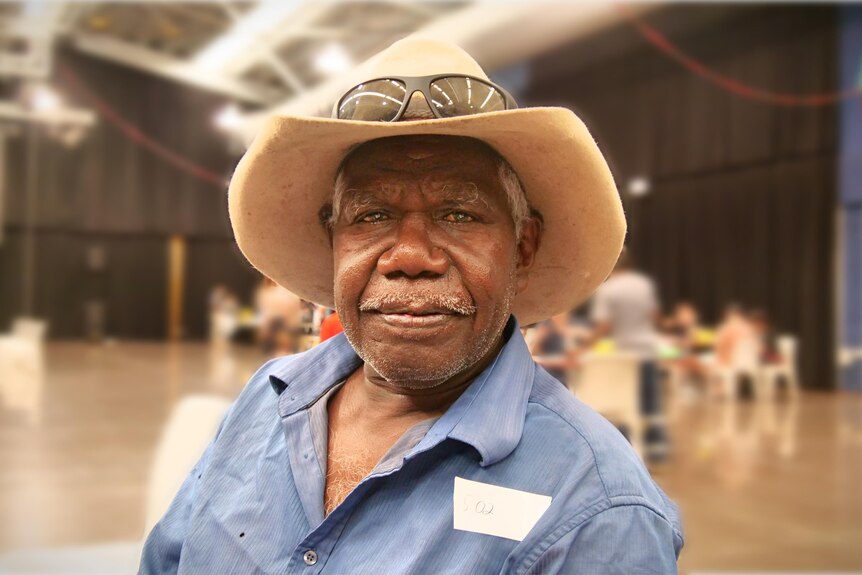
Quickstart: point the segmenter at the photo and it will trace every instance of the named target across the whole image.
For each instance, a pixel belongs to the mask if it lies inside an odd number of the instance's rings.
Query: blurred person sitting
[[[222,284],[218,284],[211,291],[209,298],[209,330],[211,349],[215,356],[225,356],[230,350],[231,339],[237,330],[239,323],[239,302],[235,294]]]
[[[264,277],[261,282],[255,295],[255,304],[258,314],[258,340],[264,352],[270,355],[287,355],[297,352],[301,327],[302,303],[299,297],[277,284],[268,277]]]
[[[763,309],[756,309],[749,312],[748,316],[748,320],[759,342],[759,356],[761,365],[773,365],[780,364],[783,360],[778,344],[778,336],[771,323],[768,315]]]
[[[733,364],[741,348],[751,346],[760,351],[759,338],[754,326],[746,315],[743,308],[737,304],[731,304],[725,307],[722,320],[717,329],[715,352],[716,364],[720,366],[729,366]],[[760,357],[758,352],[755,356]]]
[[[640,408],[648,423],[645,438],[645,456],[655,462],[667,456],[668,440],[662,415],[660,378],[657,364],[658,342],[657,326],[660,311],[656,288],[652,279],[635,269],[630,251],[626,247],[621,254],[611,275],[596,291],[593,300],[591,315],[594,325],[593,344],[609,336],[612,340],[616,351],[635,354],[641,358],[640,375]]]
[[[228,341],[236,327],[237,323],[237,315],[239,308],[239,304],[235,295],[224,285],[218,284],[210,291],[209,302],[210,338],[215,345],[222,345]]]
[[[569,313],[562,313],[542,322],[535,326],[535,332],[529,345],[530,351],[535,361],[545,369],[550,374],[564,385],[567,385],[567,375],[572,363],[569,353],[569,347],[570,331],[568,323]]]
[[[762,342],[754,326],[745,313],[742,307],[737,304],[731,304],[725,307],[722,323],[717,327],[715,350],[715,378],[716,383],[715,394],[719,396],[734,397],[736,393],[736,385],[740,377],[746,377],[750,384],[750,391],[746,396],[753,396],[760,364],[762,349]]]
[[[682,301],[675,304],[673,313],[665,320],[663,327],[664,331],[674,339],[675,343],[683,349],[690,351],[694,349],[698,344],[697,339],[698,331],[701,329],[698,312],[695,306],[689,301]]]
[[[679,383],[695,382],[699,383],[704,382],[708,374],[707,370],[698,354],[709,348],[704,345],[702,336],[704,330],[700,323],[699,314],[695,306],[690,301],[680,301],[674,307],[674,311],[663,323],[663,333],[667,338],[673,354],[672,358],[665,363],[666,367],[670,374],[672,389],[676,390]]]

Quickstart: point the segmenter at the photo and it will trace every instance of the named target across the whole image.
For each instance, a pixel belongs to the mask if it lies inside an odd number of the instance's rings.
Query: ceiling
[[[89,55],[224,95],[252,113],[246,116],[243,138],[252,136],[262,116],[271,112],[314,114],[329,109],[351,74],[360,75],[369,58],[395,41],[412,34],[424,34],[455,42],[467,49],[487,71],[514,63],[578,36],[588,35],[619,21],[620,16],[609,3],[540,3],[485,0],[442,2],[419,2],[402,0],[359,2],[300,0],[267,0],[231,2],[50,2],[46,0],[29,0],[21,3],[0,3],[0,86],[5,79],[47,82],[51,78],[53,53],[60,44]],[[635,10],[653,9],[642,3]]]
[[[352,3],[263,0],[256,2],[133,2],[47,3],[43,0],[0,5],[0,47],[6,66],[0,66],[0,74],[45,75],[50,69],[50,50],[58,42],[66,42],[75,50],[222,93],[244,102],[267,105],[286,100],[324,81],[328,75],[365,60],[389,44],[464,6],[466,2],[372,2]],[[329,49],[329,61],[320,62],[320,53]],[[37,60],[47,61],[37,66]]]

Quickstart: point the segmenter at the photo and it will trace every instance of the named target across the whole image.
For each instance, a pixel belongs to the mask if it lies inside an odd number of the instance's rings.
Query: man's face
[[[366,363],[385,379],[418,388],[432,387],[471,367],[494,347],[508,318],[514,296],[524,288],[537,241],[532,225],[525,235],[530,241],[516,242],[514,225],[493,153],[475,140],[455,137],[414,136],[375,140],[353,153],[345,165],[343,176],[344,190],[332,231],[334,257],[336,306],[349,341]]]

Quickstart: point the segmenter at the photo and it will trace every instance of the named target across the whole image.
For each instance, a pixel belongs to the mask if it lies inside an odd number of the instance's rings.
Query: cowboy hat
[[[331,200],[336,172],[345,155],[358,144],[378,138],[416,134],[469,136],[489,144],[512,165],[522,183],[530,206],[542,214],[544,222],[543,236],[526,288],[514,301],[513,312],[522,325],[528,325],[571,309],[586,299],[611,271],[623,245],[626,226],[619,195],[605,159],[581,119],[565,108],[525,108],[454,117],[392,122],[369,122],[282,115],[271,116],[240,162],[229,186],[229,214],[238,246],[254,268],[304,299],[334,308],[333,254],[329,239],[317,216],[322,206]],[[378,55],[372,65],[373,77],[461,74],[488,79],[485,73],[467,53],[453,44],[434,40],[409,38],[397,42]]]

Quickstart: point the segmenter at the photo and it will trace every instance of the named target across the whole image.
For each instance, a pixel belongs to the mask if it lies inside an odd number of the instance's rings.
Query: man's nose
[[[410,278],[429,277],[435,277],[443,275],[447,272],[450,262],[444,250],[435,244],[432,237],[433,233],[432,229],[433,223],[421,214],[407,215],[399,222],[394,243],[379,259],[377,265],[378,271],[383,275],[389,277],[405,276]]]

